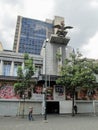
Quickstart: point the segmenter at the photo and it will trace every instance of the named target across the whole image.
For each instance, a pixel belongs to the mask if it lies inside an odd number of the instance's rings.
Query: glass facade
[[[19,51],[17,52],[24,53],[35,54],[40,55],[40,51],[43,43],[44,41],[47,37],[48,35],[49,37],[49,32],[52,33],[53,31],[52,32],[53,28],[53,24],[48,23],[41,21],[32,19],[24,18],[23,16],[22,20],[21,29],[20,39],[19,46]]]

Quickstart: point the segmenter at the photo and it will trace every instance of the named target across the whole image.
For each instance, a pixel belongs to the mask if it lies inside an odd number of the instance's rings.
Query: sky
[[[18,15],[29,18],[36,19],[40,20],[45,21],[46,18],[50,19],[54,19],[54,16],[59,16],[64,17],[65,21],[65,26],[69,26],[67,25],[73,26],[73,28],[72,30],[68,30],[68,35],[70,38],[69,46],[72,46],[75,50],[79,49],[80,52],[86,57],[91,58],[98,59],[98,50],[97,52],[98,46],[98,0],[52,0],[0,0],[0,41],[3,45],[3,48],[6,49],[12,50],[15,32],[17,17]]]

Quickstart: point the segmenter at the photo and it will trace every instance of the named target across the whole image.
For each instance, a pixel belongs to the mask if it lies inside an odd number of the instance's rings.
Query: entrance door
[[[47,101],[46,106],[47,115],[48,114],[59,114],[59,102],[57,101],[52,101],[54,102],[50,101],[51,102]]]

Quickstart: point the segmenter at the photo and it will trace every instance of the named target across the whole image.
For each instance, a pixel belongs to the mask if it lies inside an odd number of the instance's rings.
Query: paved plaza
[[[48,117],[47,122],[44,121],[42,116],[34,116],[34,121],[28,121],[27,117],[23,118],[19,117],[0,117],[0,130],[98,130],[98,116],[88,115],[84,116],[86,115],[77,115],[74,117],[73,117],[70,115],[48,115]]]

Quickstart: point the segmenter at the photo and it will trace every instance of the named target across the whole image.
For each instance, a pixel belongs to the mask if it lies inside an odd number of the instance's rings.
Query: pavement
[[[47,120],[45,121],[43,116],[39,115],[38,116],[34,116],[34,121],[30,121],[26,118],[28,117],[21,118],[23,117],[0,117],[0,130],[98,130],[98,116],[90,115],[78,115],[77,113],[77,115],[73,117],[70,115],[47,115]]]

